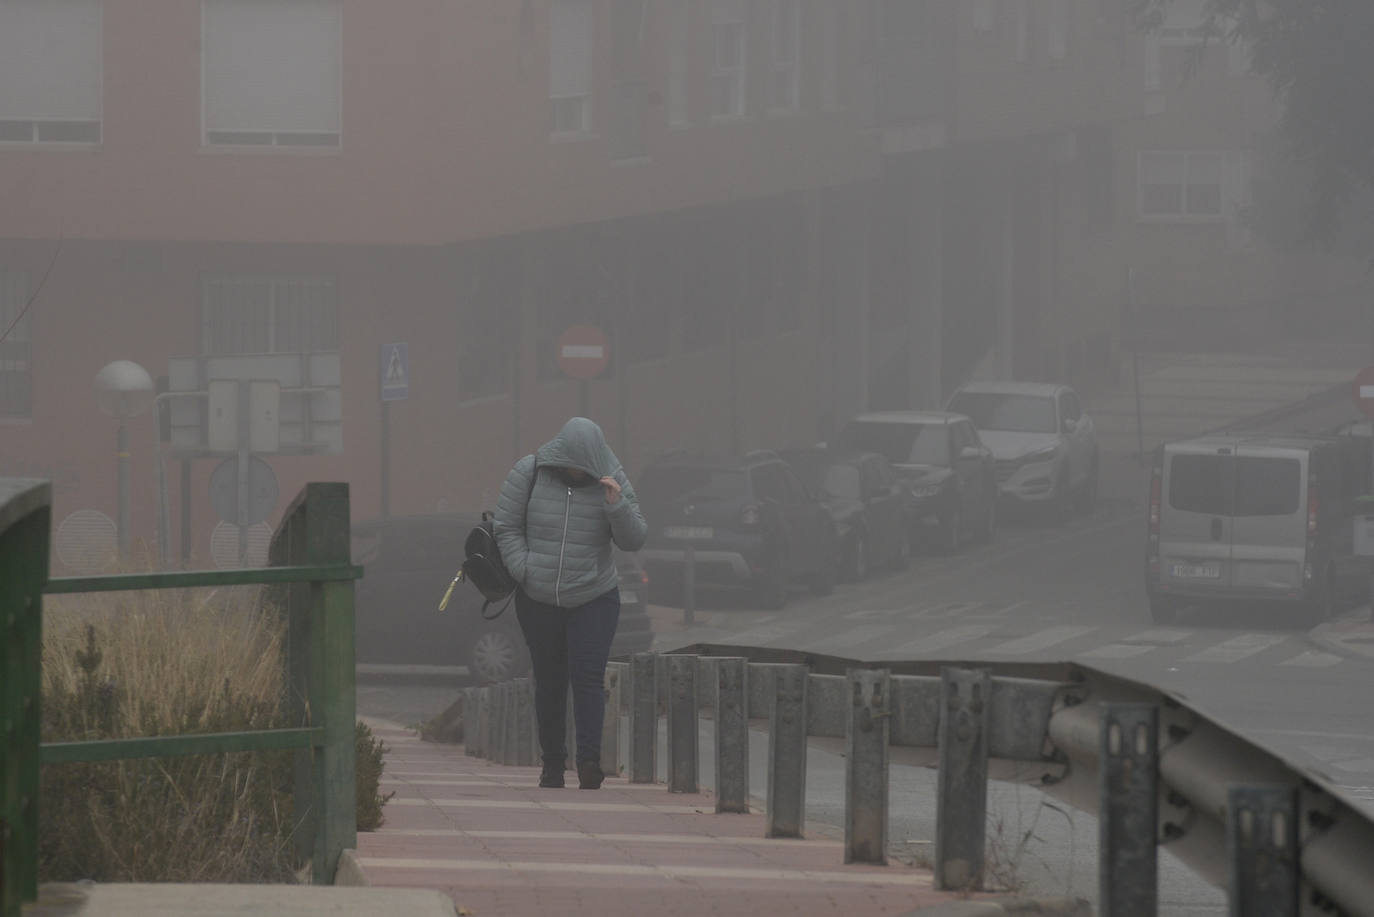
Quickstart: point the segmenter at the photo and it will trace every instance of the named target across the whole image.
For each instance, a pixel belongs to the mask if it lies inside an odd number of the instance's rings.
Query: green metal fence
[[[0,675],[5,751],[0,768],[0,917],[18,916],[21,901],[36,899],[39,764],[297,748],[295,794],[300,854],[310,860],[313,883],[331,884],[341,852],[356,845],[354,582],[363,572],[350,564],[350,510],[347,484],[311,483],[292,502],[272,542],[269,568],[226,571],[175,572],[49,579],[50,489],[45,481],[0,479],[0,623],[5,629],[3,671]],[[285,618],[288,728],[239,732],[40,744],[41,595],[243,585],[271,585],[271,597]]]

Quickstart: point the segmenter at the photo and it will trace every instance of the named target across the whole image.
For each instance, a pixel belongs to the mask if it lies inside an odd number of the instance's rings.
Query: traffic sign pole
[[[1353,385],[1353,394],[1357,407],[1367,416],[1371,418],[1370,478],[1370,490],[1374,490],[1374,364],[1363,369],[1356,375]],[[1374,621],[1374,570],[1370,571],[1368,597],[1371,603],[1370,617]]]

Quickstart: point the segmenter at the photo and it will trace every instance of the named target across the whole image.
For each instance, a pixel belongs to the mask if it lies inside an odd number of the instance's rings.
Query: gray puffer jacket
[[[587,418],[572,418],[554,439],[516,463],[501,487],[495,515],[495,532],[504,562],[514,578],[533,600],[574,609],[616,588],[619,578],[612,557],[612,544],[630,552],[642,548],[648,530],[631,485],[599,426]],[[608,505],[599,478],[612,475],[622,488],[619,502]],[[578,469],[592,478],[582,486],[568,486],[557,473],[559,468]],[[537,478],[531,491],[530,476],[537,467]]]

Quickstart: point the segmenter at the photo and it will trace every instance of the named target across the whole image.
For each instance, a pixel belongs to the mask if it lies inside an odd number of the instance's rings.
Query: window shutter
[[[48,120],[97,122],[101,120],[102,72],[102,15],[98,0],[6,0],[0,3],[0,120]]]
[[[341,133],[341,10],[336,0],[205,0],[203,7],[204,103],[205,128],[210,132]]]

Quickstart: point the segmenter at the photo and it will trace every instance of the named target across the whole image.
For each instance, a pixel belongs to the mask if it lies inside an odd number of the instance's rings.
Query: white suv
[[[964,385],[951,398],[947,409],[970,417],[996,460],[998,482],[1002,496],[1024,503],[1047,505],[1065,517],[1075,509],[1091,513],[1096,503],[1098,475],[1098,449],[1093,421],[1083,412],[1078,394],[1066,385],[1011,382],[981,382]]]

